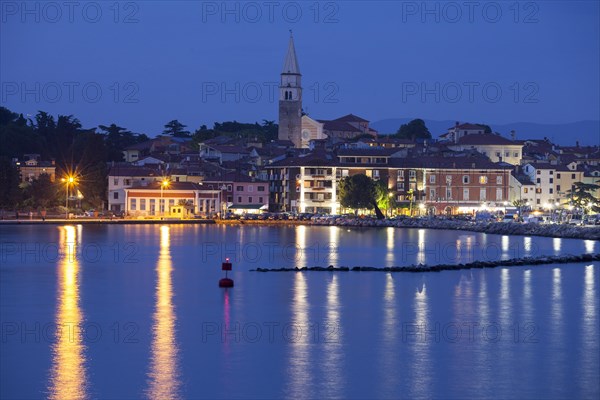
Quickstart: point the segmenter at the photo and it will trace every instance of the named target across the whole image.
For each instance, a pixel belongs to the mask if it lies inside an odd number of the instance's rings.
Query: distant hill
[[[581,145],[600,145],[600,121],[582,121],[560,124],[545,124],[524,122],[520,122],[505,124],[495,124],[484,121],[461,121],[459,122],[486,123],[492,127],[493,131],[501,133],[504,136],[509,137],[511,130],[515,130],[517,139],[541,139],[547,137],[557,144],[564,145],[575,145],[575,141],[579,141]],[[415,118],[400,118],[396,119],[386,119],[378,121],[372,123],[371,126],[382,134],[395,133],[401,125],[410,121]],[[447,120],[439,121],[425,119],[425,123],[434,138],[438,138],[440,134],[447,132],[448,128],[454,125],[456,121]]]

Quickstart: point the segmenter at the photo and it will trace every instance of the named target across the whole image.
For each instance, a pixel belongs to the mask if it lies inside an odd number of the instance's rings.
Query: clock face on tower
[[[309,131],[305,130],[303,131],[302,132],[302,139],[304,140],[308,140],[310,136],[310,135]]]

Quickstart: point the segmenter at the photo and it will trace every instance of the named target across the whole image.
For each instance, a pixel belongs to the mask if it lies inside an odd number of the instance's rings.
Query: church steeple
[[[281,76],[279,90],[280,94],[279,99],[279,127],[278,138],[282,140],[290,140],[294,143],[295,147],[301,147],[301,128],[302,106],[302,96],[301,75],[297,59],[292,32],[290,31],[290,35],[288,47]]]
[[[284,63],[284,68],[283,66],[282,74],[296,74],[300,75],[300,71],[297,59],[294,43],[292,31],[290,29],[290,37],[289,42],[288,49]]]

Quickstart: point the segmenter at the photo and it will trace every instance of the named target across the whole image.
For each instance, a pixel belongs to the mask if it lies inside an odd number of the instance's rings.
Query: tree
[[[419,138],[426,139],[430,139],[432,136],[422,119],[415,119],[406,124],[402,124],[398,130],[395,135],[391,136],[402,139],[409,139],[413,140]]]
[[[184,129],[188,126],[181,123],[177,120],[173,120],[164,125],[165,130],[164,128],[163,134],[167,134],[172,136],[175,137],[190,137],[190,132]]]
[[[16,206],[20,198],[20,192],[19,185],[20,181],[18,168],[6,157],[0,157],[0,187],[4,188],[0,192],[0,207],[5,208],[11,208]]]
[[[490,126],[486,124],[474,124],[479,126],[483,128],[484,128],[484,133],[487,134],[491,134],[492,132],[492,130]]]
[[[42,173],[37,179],[32,180],[25,190],[28,198],[28,202],[34,207],[40,207],[44,208],[52,207],[58,204],[58,187],[50,180],[50,175]]]
[[[344,207],[351,208],[356,211],[359,209],[374,209],[378,219],[385,219],[377,204],[377,197],[375,183],[372,179],[363,174],[357,174],[345,178],[340,181],[338,190],[340,198],[340,204]]]
[[[124,161],[123,150],[128,146],[148,140],[147,136],[143,134],[136,134],[113,123],[109,126],[99,125],[99,127],[103,132],[100,133],[104,135],[106,147],[108,152],[107,161]]]
[[[589,211],[600,212],[600,207],[599,200],[591,193],[599,189],[600,189],[600,185],[580,182],[575,182],[572,189],[567,191],[567,198],[569,199],[569,203],[574,206],[582,209],[585,214]]]
[[[375,186],[376,201],[378,208],[386,210],[386,215],[390,209],[391,210],[396,207],[396,202],[395,197],[393,191],[389,190],[385,182],[383,181],[376,181]]]
[[[194,205],[192,201],[191,200],[187,200],[181,199],[180,201],[179,199],[178,205],[183,207],[185,211],[185,212],[184,216],[187,217],[192,210],[193,212],[194,206]]]

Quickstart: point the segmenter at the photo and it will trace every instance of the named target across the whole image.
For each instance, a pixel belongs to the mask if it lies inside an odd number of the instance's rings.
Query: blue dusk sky
[[[292,28],[304,87],[304,107],[311,117],[325,120],[353,112],[373,122],[389,118],[416,118],[494,123],[529,122],[554,124],[600,119],[600,10],[598,1],[481,2],[366,2],[356,1],[260,2],[164,2],[158,1],[84,2],[75,3],[2,1],[1,5],[0,66],[2,89],[0,104],[14,111],[33,115],[39,110],[77,116],[85,127],[114,123],[150,135],[159,134],[166,122],[177,118],[193,131],[202,124],[210,126],[216,121],[234,120],[248,122],[277,119],[277,85]]]

